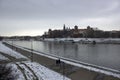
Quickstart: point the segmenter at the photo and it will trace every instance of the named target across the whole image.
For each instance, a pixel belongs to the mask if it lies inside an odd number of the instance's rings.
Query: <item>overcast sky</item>
[[[33,35],[31,36],[37,35],[41,35],[50,28],[53,29],[61,29],[63,28],[63,24],[66,24],[67,27],[73,28],[75,24],[79,26],[79,28],[85,28],[89,25],[93,27],[98,27],[99,29],[106,30],[120,30],[120,0],[0,0],[0,35],[6,36],[23,35]]]

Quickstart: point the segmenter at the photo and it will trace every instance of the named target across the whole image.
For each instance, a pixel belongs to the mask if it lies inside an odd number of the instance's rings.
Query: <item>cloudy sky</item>
[[[85,28],[89,25],[93,27],[98,27],[99,29],[106,30],[120,30],[120,0],[0,0],[0,35],[6,36],[21,35],[33,35],[31,36],[37,35],[41,35],[50,28],[53,29],[62,29],[64,23],[68,27],[73,28],[75,24],[79,26],[79,28]]]

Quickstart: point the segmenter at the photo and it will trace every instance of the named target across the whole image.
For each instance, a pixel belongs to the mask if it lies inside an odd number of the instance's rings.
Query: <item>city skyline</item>
[[[120,30],[120,13],[120,8],[119,10],[120,5],[120,1],[118,0],[100,0],[102,1],[94,0],[90,0],[92,1],[86,0],[33,0],[0,0],[0,35],[4,36],[27,35],[34,36],[38,35],[42,35],[44,32],[50,28],[53,29],[62,29],[64,23],[66,26],[71,28],[76,25],[80,27],[78,28],[85,28],[89,25],[92,27],[96,27],[102,30]]]

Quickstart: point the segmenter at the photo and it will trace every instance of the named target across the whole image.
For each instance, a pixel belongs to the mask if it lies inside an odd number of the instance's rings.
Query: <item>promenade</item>
[[[14,49],[16,51],[20,53],[30,59],[34,62],[40,63],[42,65],[57,72],[62,74],[63,75],[64,75],[73,80],[120,80],[120,79],[110,76],[96,72],[89,70],[79,67],[64,63],[56,64],[56,60],[54,59],[49,58],[35,53],[33,51],[31,55],[31,52],[28,50],[23,49],[13,46],[12,46],[8,44],[5,45],[7,46]]]

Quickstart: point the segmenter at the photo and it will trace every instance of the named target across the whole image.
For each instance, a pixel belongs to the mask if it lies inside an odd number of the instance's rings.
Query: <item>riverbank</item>
[[[85,44],[90,44],[92,43],[95,44],[93,43],[97,44],[95,43],[100,44],[120,44],[120,38],[46,38],[43,40],[41,41],[51,41],[64,42],[78,43]]]
[[[27,57],[32,59],[32,60],[41,64],[60,73],[64,75],[65,75],[73,80],[100,80],[98,79],[107,80],[120,80],[120,79],[110,76],[109,76],[99,73],[85,69],[81,68],[82,67],[78,67],[68,64],[64,63],[58,64],[56,64],[56,60],[54,59],[49,58],[44,56],[33,53],[33,55],[32,55],[31,56],[31,52],[18,48],[14,46],[14,47],[10,45],[6,44],[7,46],[12,48],[23,55]],[[33,56],[33,58],[31,57]]]

